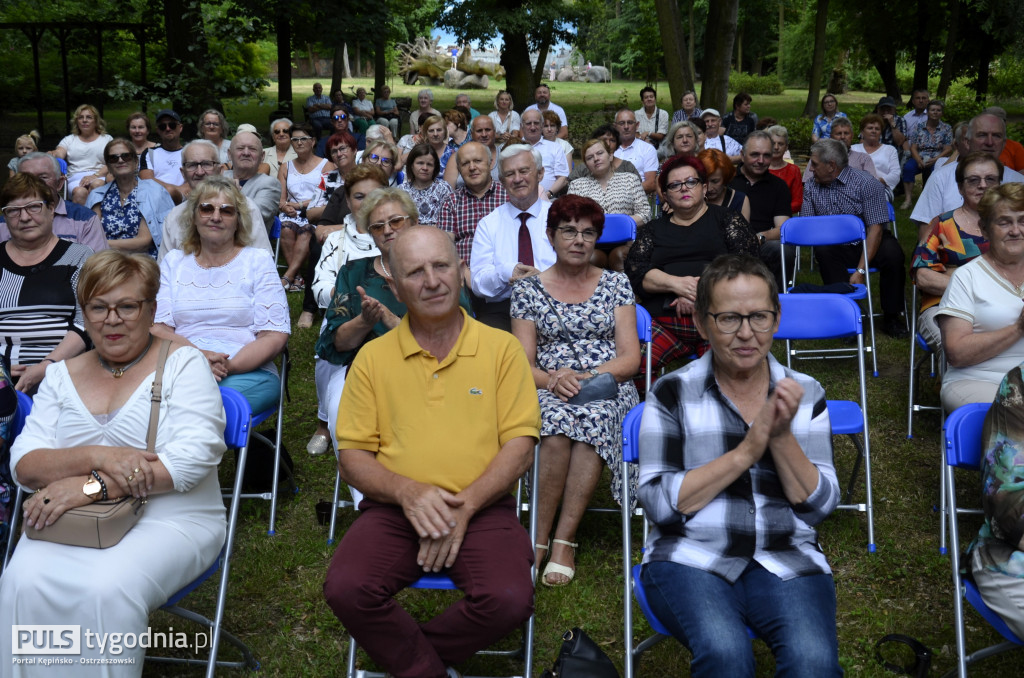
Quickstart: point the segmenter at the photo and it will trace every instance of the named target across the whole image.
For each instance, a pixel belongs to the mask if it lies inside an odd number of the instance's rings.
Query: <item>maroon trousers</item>
[[[465,596],[434,618],[420,624],[393,599],[394,595],[425,574],[416,561],[420,540],[400,507],[363,500],[360,515],[342,538],[327,572],[324,588],[326,601],[344,626],[375,662],[397,678],[445,678],[446,667],[463,661],[505,636],[526,621],[533,609],[533,583],[530,576],[534,553],[528,535],[516,518],[514,500],[510,495],[477,513],[471,520],[454,566],[444,571]]]

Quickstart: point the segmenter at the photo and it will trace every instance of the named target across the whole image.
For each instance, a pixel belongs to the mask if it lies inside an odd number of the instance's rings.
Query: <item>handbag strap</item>
[[[155,451],[156,434],[159,416],[159,406],[162,399],[162,379],[166,360],[169,350],[171,342],[167,339],[163,339],[161,342],[155,374],[151,392],[151,406],[148,431],[147,434],[147,451],[151,453]]]
[[[554,304],[552,298],[540,282],[537,276],[532,276],[526,279],[533,283],[544,297],[555,316],[564,335],[565,340],[572,350],[576,358],[581,370],[586,369],[580,355],[576,349],[575,343],[567,329],[562,318]]]

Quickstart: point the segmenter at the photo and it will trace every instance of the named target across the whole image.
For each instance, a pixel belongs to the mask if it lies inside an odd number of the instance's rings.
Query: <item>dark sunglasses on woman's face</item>
[[[123,162],[128,162],[134,159],[131,153],[118,153],[116,154],[108,154],[105,159],[108,164],[113,164]]]
[[[215,212],[219,212],[222,217],[233,217],[236,213],[236,208],[234,205],[226,204],[217,205],[210,203],[200,203],[198,207],[199,213],[204,216],[212,216]]]

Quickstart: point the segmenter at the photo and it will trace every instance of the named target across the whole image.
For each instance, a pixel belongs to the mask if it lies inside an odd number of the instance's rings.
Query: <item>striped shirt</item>
[[[81,267],[92,252],[87,246],[59,239],[50,254],[37,265],[25,267],[15,264],[8,254],[6,244],[0,245],[0,338],[3,342],[3,356],[8,365],[32,365],[40,362],[61,342],[69,331],[78,333],[87,344],[81,310],[76,301],[77,282]]]
[[[839,491],[833,461],[830,424],[823,388],[809,376],[787,369],[769,355],[770,393],[782,378],[794,378],[805,390],[791,427],[798,443],[819,472],[818,486],[802,504],[794,505],[787,500],[769,452],[702,508],[691,514],[681,514],[676,507],[680,488],[687,471],[706,465],[738,446],[750,427],[719,388],[712,369],[712,351],[701,358],[658,380],[647,397],[639,438],[639,499],[652,523],[643,562],[670,561],[716,574],[734,583],[752,559],[782,579],[831,572],[812,527],[825,519],[838,503]]]
[[[507,194],[503,186],[497,181],[492,181],[491,185],[482,197],[477,197],[463,185],[459,187],[442,203],[437,215],[437,227],[452,234],[460,259],[469,264],[473,240],[477,226],[481,219],[508,201]]]

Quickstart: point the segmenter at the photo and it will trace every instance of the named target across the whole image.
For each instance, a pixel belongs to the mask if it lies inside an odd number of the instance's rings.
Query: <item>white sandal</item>
[[[545,586],[554,587],[564,586],[568,584],[573,580],[575,573],[575,568],[555,563],[549,560],[542,574],[541,581]],[[555,538],[550,541],[570,547],[575,551],[579,545],[575,543],[560,539]],[[563,582],[551,582],[546,578],[550,574],[555,574],[564,576],[568,579]]]

